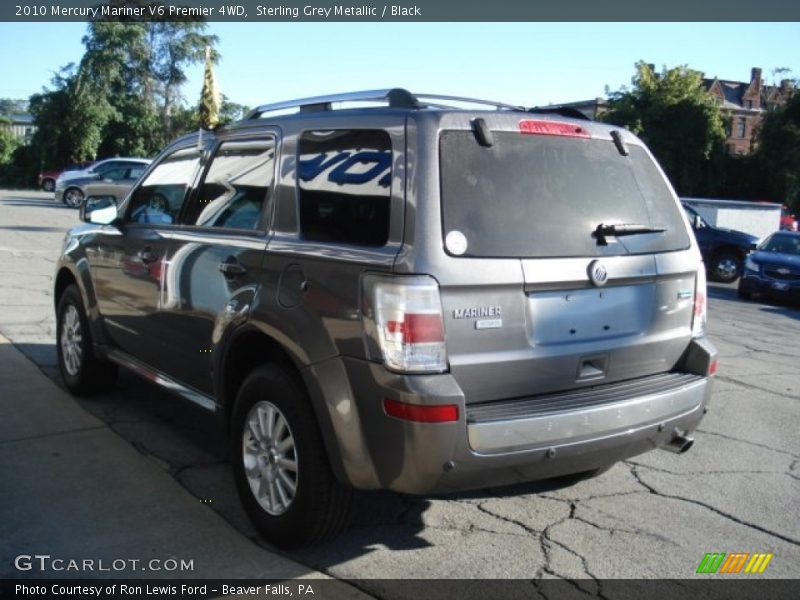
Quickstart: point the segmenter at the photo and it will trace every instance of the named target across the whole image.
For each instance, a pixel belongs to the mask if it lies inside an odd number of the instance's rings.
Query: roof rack
[[[431,94],[413,94],[407,90],[400,88],[355,92],[323,96],[312,97],[262,105],[256,108],[246,116],[245,120],[259,119],[263,114],[296,108],[303,112],[312,112],[333,110],[332,103],[359,102],[386,102],[390,108],[417,109],[429,107],[447,108],[452,106],[446,102],[455,102],[491,106],[498,110],[509,110],[526,111],[524,107],[511,105],[495,102],[462,97]],[[437,101],[436,103],[422,103],[419,99],[427,99]],[[443,100],[444,104],[438,102]]]

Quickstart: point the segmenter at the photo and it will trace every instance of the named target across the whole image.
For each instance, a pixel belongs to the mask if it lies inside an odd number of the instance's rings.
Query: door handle
[[[146,247],[139,254],[140,259],[143,263],[148,264],[156,261],[158,258],[157,254],[150,249],[152,248]]]
[[[231,256],[219,264],[219,270],[227,277],[232,277],[244,275],[247,271],[247,268],[239,263],[235,257]]]

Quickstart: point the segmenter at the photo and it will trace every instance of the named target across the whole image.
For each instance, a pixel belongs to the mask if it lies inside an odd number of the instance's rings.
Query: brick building
[[[764,112],[769,109],[785,103],[795,90],[791,80],[782,80],[780,85],[766,85],[762,78],[762,69],[752,67],[750,82],[743,82],[703,78],[703,84],[706,90],[717,99],[726,118],[726,128],[727,134],[726,147],[729,154],[748,154],[753,148],[755,134]],[[557,105],[576,109],[591,119],[597,119],[608,107],[607,100],[602,98],[591,100],[566,103]],[[650,68],[655,72],[654,65]]]
[[[704,78],[703,83],[707,91],[717,99],[727,119],[727,133],[726,146],[729,154],[748,154],[753,148],[755,134],[764,112],[774,107],[785,103],[793,92],[794,88],[790,80],[784,80],[778,85],[766,85],[762,79],[762,69],[752,67],[750,82],[743,82]]]

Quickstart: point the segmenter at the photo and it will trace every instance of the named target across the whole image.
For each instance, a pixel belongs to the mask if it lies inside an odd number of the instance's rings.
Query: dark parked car
[[[285,547],[328,540],[347,526],[354,489],[383,489],[423,495],[475,489],[574,474],[593,475],[626,458],[660,447],[679,453],[688,450],[709,401],[717,365],[716,351],[706,336],[706,277],[700,253],[672,189],[641,140],[619,127],[474,100],[468,111],[446,96],[418,96],[396,89],[306,99],[257,107],[245,121],[211,132],[184,137],[163,151],[117,207],[111,198],[87,198],[80,211],[85,224],[69,232],[54,280],[59,371],[72,393],[89,393],[112,384],[120,365],[213,413],[229,435],[232,466],[240,498],[254,524],[272,543]]]
[[[744,264],[744,271],[738,287],[738,296],[747,299],[757,296],[764,296],[789,300],[800,301],[800,232],[779,231],[769,236],[756,250],[746,257]]]
[[[684,209],[691,224],[710,278],[725,283],[731,283],[737,280],[741,275],[745,256],[760,241],[758,237],[740,231],[715,227],[706,222],[691,206],[683,203]]]

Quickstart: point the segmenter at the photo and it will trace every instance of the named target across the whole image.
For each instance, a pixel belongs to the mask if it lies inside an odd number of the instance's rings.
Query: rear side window
[[[653,162],[641,147],[630,144],[630,156],[622,156],[611,140],[521,134],[514,132],[494,132],[494,144],[490,147],[481,146],[470,131],[445,131],[440,138],[441,190],[444,236],[457,231],[466,241],[465,257],[569,257],[660,252],[688,248],[690,242],[683,220],[670,191]],[[650,233],[609,239],[608,246],[600,246],[592,235],[599,224],[619,224],[623,223],[666,229],[664,233]]]
[[[382,130],[305,131],[299,138],[297,181],[301,235],[308,240],[349,244],[363,246],[382,246],[387,242],[389,231],[389,212],[391,189],[391,142],[388,133]]]
[[[252,230],[258,228],[263,207],[273,186],[275,158],[275,140],[269,139],[224,142],[217,151],[194,201],[187,213],[185,223],[208,227],[220,227]]]
[[[165,158],[154,168],[132,194],[127,216],[127,222],[147,224],[171,224],[176,222],[190,187],[196,176],[200,161],[200,152],[194,147],[177,150]]]

